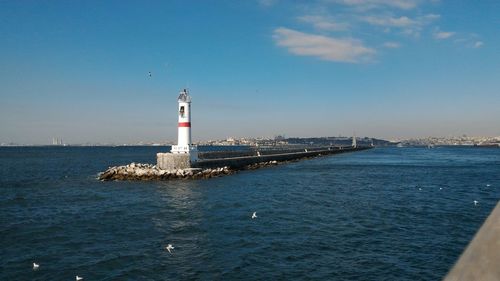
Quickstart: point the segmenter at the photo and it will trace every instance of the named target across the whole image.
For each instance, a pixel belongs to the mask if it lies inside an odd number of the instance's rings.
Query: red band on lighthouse
[[[191,122],[179,122],[178,125],[178,127],[191,127]]]

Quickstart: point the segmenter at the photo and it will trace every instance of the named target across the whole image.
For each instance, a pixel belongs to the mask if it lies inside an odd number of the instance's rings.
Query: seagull
[[[77,275],[76,277],[76,281],[84,280],[83,279],[83,277],[81,277]]]
[[[440,187],[439,190],[442,190],[442,187]]]
[[[256,212],[253,212],[252,216],[250,217],[253,219],[257,218]]]
[[[39,268],[39,264],[36,264],[34,261],[33,264],[33,269],[35,270]]]
[[[423,188],[419,188],[419,191],[423,190],[421,189]]]
[[[173,244],[169,244],[164,248],[169,251],[170,254],[172,249],[173,250],[175,248],[171,245]]]
[[[490,187],[490,184],[486,184],[486,187]]]
[[[475,206],[476,205],[478,204],[478,201],[476,200],[473,201]]]

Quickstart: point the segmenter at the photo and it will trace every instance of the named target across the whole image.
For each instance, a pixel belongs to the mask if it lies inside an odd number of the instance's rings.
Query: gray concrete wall
[[[161,153],[157,153],[157,167],[163,170],[185,169],[190,168],[191,168],[190,158],[188,154],[183,154]]]
[[[496,281],[500,280],[500,202],[499,202],[477,233],[457,262],[445,278],[444,281],[473,280],[492,281]]]

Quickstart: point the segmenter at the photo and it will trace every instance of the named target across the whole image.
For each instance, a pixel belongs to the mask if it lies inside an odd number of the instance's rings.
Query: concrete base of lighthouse
[[[163,170],[186,169],[193,168],[198,160],[198,151],[196,146],[192,145],[183,146],[173,145],[170,153],[157,153],[157,167]]]
[[[185,169],[192,168],[192,165],[190,160],[190,156],[189,154],[185,154],[163,153],[157,153],[157,166],[159,169],[166,170]]]

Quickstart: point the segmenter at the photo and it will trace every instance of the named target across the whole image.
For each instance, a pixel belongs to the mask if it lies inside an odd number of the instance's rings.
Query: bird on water
[[[257,218],[256,212],[253,212],[252,216],[250,217],[253,219]]]
[[[35,270],[39,268],[39,264],[38,264],[34,262],[33,263],[33,270]]]
[[[479,203],[477,202],[479,201],[475,200],[473,201],[474,205],[477,205]]]
[[[84,280],[83,279],[83,277],[81,277],[77,275],[76,277],[76,281]]]
[[[170,254],[172,249],[173,251],[174,247],[171,245],[173,244],[169,244],[165,247],[166,251],[167,249]]]

